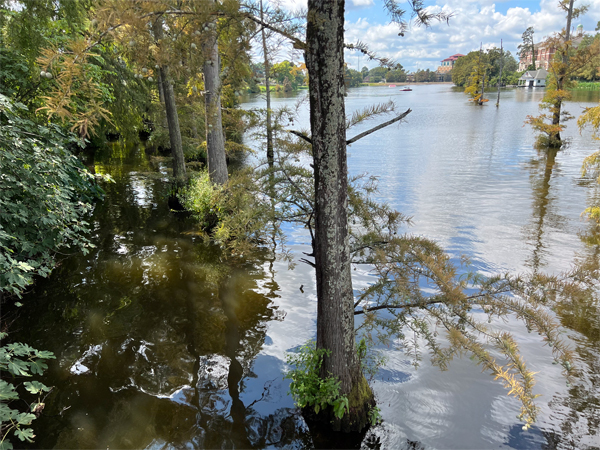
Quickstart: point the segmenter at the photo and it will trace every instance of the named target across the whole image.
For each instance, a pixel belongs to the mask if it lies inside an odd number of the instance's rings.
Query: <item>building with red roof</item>
[[[441,61],[441,65],[438,67],[437,72],[440,74],[442,74],[450,72],[454,66],[455,62],[461,57],[466,56],[462,54],[455,54]]]

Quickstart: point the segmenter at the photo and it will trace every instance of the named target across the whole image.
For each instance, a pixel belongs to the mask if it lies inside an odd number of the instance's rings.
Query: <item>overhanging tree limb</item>
[[[392,124],[401,120],[407,116],[413,110],[409,109],[403,113],[395,118],[389,121],[379,125],[356,136],[346,141],[346,145],[349,145],[368,135],[373,133]]]

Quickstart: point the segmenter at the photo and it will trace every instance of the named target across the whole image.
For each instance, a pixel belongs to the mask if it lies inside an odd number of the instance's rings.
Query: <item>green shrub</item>
[[[94,176],[88,172],[78,159],[67,150],[66,146],[80,143],[74,135],[66,133],[54,124],[40,125],[22,117],[26,111],[25,106],[11,102],[8,98],[0,94],[0,202],[0,293],[5,292],[18,296],[32,282],[35,275],[48,276],[54,264],[53,257],[56,251],[73,248],[87,252],[92,245],[85,235],[90,230],[85,218],[92,209],[93,200],[102,196],[103,192],[94,181]]]
[[[219,192],[223,187],[212,184],[207,170],[201,171],[191,179],[187,187],[182,190],[178,195],[181,202],[186,209],[191,212],[195,219],[198,221],[201,228],[206,231],[210,231],[216,226],[219,221],[223,205],[219,204]]]
[[[267,202],[259,191],[250,171],[241,170],[230,176],[228,183],[223,186],[215,185],[211,182],[207,170],[202,170],[192,177],[187,187],[181,189],[177,196],[186,210],[190,211],[199,224],[206,240],[213,241],[228,249],[230,253],[235,255],[254,252],[261,246],[273,239],[274,234],[280,237],[281,232],[273,223],[273,214],[271,205]]]

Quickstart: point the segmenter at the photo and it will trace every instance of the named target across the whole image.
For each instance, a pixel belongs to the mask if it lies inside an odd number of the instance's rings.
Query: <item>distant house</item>
[[[438,67],[437,72],[438,74],[442,74],[450,72],[454,66],[454,65],[459,58],[466,55],[460,54],[455,54],[441,61],[441,65]]]
[[[548,70],[551,61],[553,60],[556,49],[551,42],[546,41],[534,45],[535,59],[535,65],[536,69],[541,68]],[[525,51],[520,55],[519,66],[519,71],[525,71],[533,62],[533,56],[531,51]],[[572,45],[576,49],[585,37],[583,26],[579,25],[574,35],[571,39]]]
[[[542,68],[536,71],[527,71],[519,78],[519,82],[518,86],[523,87],[546,87],[546,79],[548,75],[548,71]]]

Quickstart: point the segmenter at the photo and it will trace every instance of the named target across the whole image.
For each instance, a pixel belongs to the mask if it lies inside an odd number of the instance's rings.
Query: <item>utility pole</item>
[[[498,93],[496,107],[500,106],[499,105],[500,99],[500,91],[502,82],[503,62],[503,42],[501,38],[501,46],[500,65],[500,73],[498,83]]]

